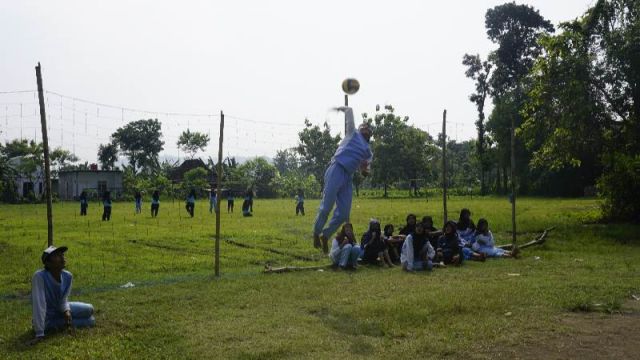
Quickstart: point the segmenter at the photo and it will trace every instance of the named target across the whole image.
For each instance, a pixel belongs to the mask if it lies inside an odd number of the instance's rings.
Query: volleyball
[[[360,85],[358,80],[354,78],[346,78],[342,83],[342,87],[343,91],[347,94],[352,95],[358,92]]]

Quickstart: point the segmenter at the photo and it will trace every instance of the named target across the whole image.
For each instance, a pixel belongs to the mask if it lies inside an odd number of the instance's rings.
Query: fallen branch
[[[240,247],[260,250],[269,252],[280,255],[286,256],[300,260],[312,262],[319,260],[314,258],[302,255],[294,254],[279,250],[275,249],[241,243],[230,239],[226,239],[225,241],[230,244]]]
[[[547,233],[554,229],[556,228],[554,227],[550,227],[552,228],[545,229],[541,235],[536,239],[524,244],[518,246],[517,245],[518,249],[522,249],[536,245],[540,245],[544,243],[546,240]],[[510,250],[514,247],[513,246],[512,244],[504,244],[506,245],[502,245],[496,246],[499,248],[506,250]]]
[[[331,268],[331,265],[308,266],[306,267],[289,266],[273,268],[269,263],[265,265],[264,273],[282,273],[299,271],[312,270],[322,270]]]

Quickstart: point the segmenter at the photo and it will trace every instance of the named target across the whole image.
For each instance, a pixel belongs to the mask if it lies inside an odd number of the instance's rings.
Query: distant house
[[[44,193],[44,172],[41,166],[33,164],[32,155],[26,156],[19,156],[8,159],[8,165],[18,173],[14,181],[17,193],[20,198],[27,198],[31,192],[37,198],[41,198]]]
[[[107,190],[111,192],[113,197],[117,198],[122,194],[123,188],[123,173],[119,170],[63,170],[59,172],[58,185],[58,195],[61,200],[70,200],[77,199],[84,189],[90,196],[99,197]]]
[[[187,159],[179,166],[172,171],[170,176],[170,180],[175,183],[182,183],[185,173],[191,170],[195,169],[199,167],[206,169],[208,179],[211,184],[215,184],[217,176],[215,172],[208,168],[206,164],[200,159]]]

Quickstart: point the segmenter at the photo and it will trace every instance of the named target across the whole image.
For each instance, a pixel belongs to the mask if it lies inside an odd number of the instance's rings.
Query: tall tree
[[[480,172],[481,192],[482,196],[486,194],[485,172],[489,169],[490,164],[487,156],[485,156],[488,140],[486,135],[484,107],[486,99],[490,91],[489,78],[492,65],[489,61],[482,61],[479,54],[475,55],[464,54],[463,63],[467,68],[465,75],[475,81],[475,92],[469,96],[469,100],[475,104],[478,112],[478,118],[475,122],[478,134],[476,145],[477,147],[477,154],[480,165]]]
[[[509,163],[508,156],[511,143],[509,130],[513,124],[516,128],[520,126],[521,122],[520,112],[523,106],[527,85],[523,80],[530,71],[536,58],[541,54],[541,48],[537,40],[543,35],[554,31],[553,25],[541,16],[537,10],[527,5],[518,5],[513,2],[497,6],[487,11],[485,18],[485,24],[488,38],[499,47],[489,55],[489,59],[494,65],[493,74],[490,79],[491,92],[495,106],[487,124],[487,129],[493,130],[491,134],[502,154],[501,163],[505,175]],[[529,184],[528,167],[527,165],[531,155],[519,140],[515,145],[518,162],[518,181],[521,192],[526,192]]]
[[[113,141],[128,158],[130,164],[136,173],[140,168],[143,172],[150,173],[159,167],[158,155],[163,149],[164,142],[162,141],[161,124],[157,119],[150,119],[146,120],[139,120],[131,122],[121,128],[118,128],[112,135]]]
[[[98,161],[100,162],[102,170],[110,170],[114,168],[115,163],[118,159],[118,146],[114,142],[107,144],[100,144],[98,152]]]
[[[364,120],[372,124],[374,133],[372,144],[372,150],[374,154],[372,168],[372,183],[383,185],[384,197],[388,197],[388,187],[401,179],[414,179],[426,177],[427,169],[431,159],[437,151],[430,136],[425,132],[407,124],[409,118],[395,115],[393,106],[385,105],[384,112],[376,113],[373,119],[368,118],[368,114],[363,114]]]
[[[322,129],[318,126],[313,124],[307,119],[305,119],[305,128],[298,134],[299,138],[299,145],[295,148],[300,156],[301,167],[305,173],[313,175],[320,183],[322,190],[324,187],[324,172],[336,150],[341,139],[340,135],[332,136],[330,132],[330,128],[325,121]]]
[[[190,158],[193,159],[195,155],[199,151],[204,151],[210,140],[209,136],[206,134],[195,131],[196,132],[192,132],[188,129],[182,132],[177,143],[178,148],[184,152],[190,154]]]
[[[297,172],[299,167],[299,161],[295,147],[290,149],[278,150],[273,160],[274,164],[278,170],[281,175],[285,175],[291,172]]]
[[[277,193],[273,182],[276,177],[277,171],[276,167],[263,158],[258,157],[245,162],[240,165],[238,169],[245,187],[254,189],[259,196],[264,197],[273,197],[277,195]]]
[[[585,186],[594,185],[597,177],[601,170],[598,159],[604,150],[605,142],[604,134],[609,129],[610,119],[603,104],[598,101],[598,93],[594,86],[595,68],[591,65],[596,58],[590,52],[589,38],[582,32],[582,21],[560,24],[563,32],[556,36],[545,36],[539,40],[546,54],[538,59],[530,75],[531,87],[522,113],[524,121],[519,135],[532,154],[530,165],[537,173],[539,192],[555,195],[582,195]]]

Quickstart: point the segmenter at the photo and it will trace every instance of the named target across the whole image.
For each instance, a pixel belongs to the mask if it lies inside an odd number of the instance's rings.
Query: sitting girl
[[[463,248],[463,253],[465,260],[485,261],[486,257],[484,254],[475,252],[472,248],[475,242],[475,237],[476,227],[471,218],[471,212],[465,208],[460,211],[459,220],[457,224],[457,232],[460,239],[460,243]]]
[[[433,220],[431,216],[425,216],[422,218],[422,222],[424,226],[425,230],[426,233],[430,243],[434,249],[437,248],[437,242],[438,238],[442,235],[442,231],[441,230],[437,230],[433,225]]]
[[[375,219],[371,219],[368,231],[363,234],[361,242],[362,261],[371,264],[379,264],[378,259],[379,257],[383,263],[390,267],[393,267],[387,248],[388,248],[385,238],[382,236],[379,221]]]
[[[423,225],[422,223],[417,223],[415,227],[415,232],[407,236],[402,246],[401,261],[403,270],[408,271],[425,270],[429,271],[432,270],[433,264],[433,260],[435,256],[435,252],[429,241]]]
[[[442,262],[447,265],[451,264],[456,265],[462,265],[464,258],[462,251],[462,247],[460,244],[460,240],[456,231],[456,223],[452,221],[448,221],[445,225],[442,236],[438,240],[438,246],[436,250],[436,256],[435,258],[436,262]]]
[[[488,257],[513,257],[518,254],[499,248],[495,247],[495,243],[494,238],[488,226],[488,221],[483,218],[478,221],[477,229],[475,235],[475,242],[473,245],[473,250],[479,253],[483,254]]]
[[[394,230],[394,226],[391,224],[387,224],[384,228],[384,239],[388,246],[387,252],[393,264],[394,263],[400,263],[400,253],[396,244],[400,244],[400,247],[405,238],[405,235],[393,235]]]
[[[356,270],[357,260],[360,254],[360,248],[356,243],[352,225],[351,223],[345,223],[342,227],[340,231],[333,240],[331,249],[329,255],[333,263],[333,265],[345,270]]]

